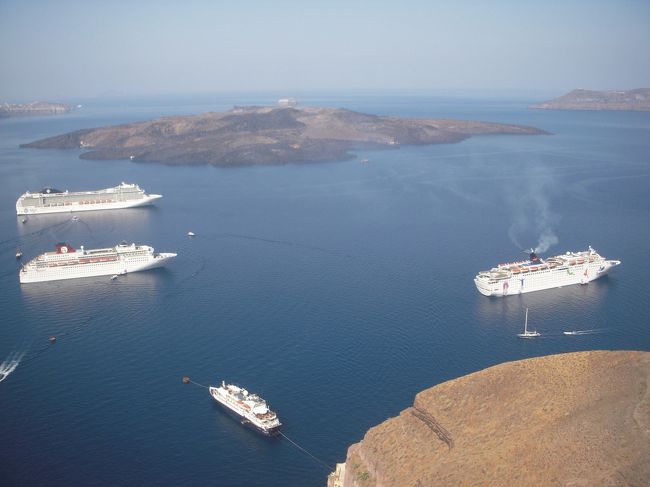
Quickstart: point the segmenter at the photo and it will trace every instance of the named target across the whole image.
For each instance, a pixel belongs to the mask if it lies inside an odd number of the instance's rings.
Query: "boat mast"
[[[529,333],[527,331],[527,322],[528,312],[528,308],[526,308],[525,323],[525,329],[524,334],[525,334]]]

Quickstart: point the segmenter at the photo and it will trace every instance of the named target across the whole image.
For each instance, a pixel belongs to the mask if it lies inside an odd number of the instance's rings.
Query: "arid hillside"
[[[640,111],[650,111],[650,89],[646,88],[639,89],[612,91],[599,91],[579,89],[574,90],[564,95],[542,103],[532,105],[531,108],[540,109],[585,110],[617,110]]]
[[[368,431],[362,441],[348,448],[344,478],[329,477],[329,486],[338,483],[347,487],[516,486],[569,486],[573,487],[616,486],[649,486],[650,479],[650,352],[593,351],[555,355],[501,364],[433,387],[418,394],[412,407]]]

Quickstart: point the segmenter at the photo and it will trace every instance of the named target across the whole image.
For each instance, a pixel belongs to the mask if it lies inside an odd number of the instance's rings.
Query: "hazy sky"
[[[650,0],[428,1],[404,0],[359,2],[352,0],[292,1],[230,0],[125,1],[63,0],[0,0],[0,101],[86,97],[112,92],[127,94],[151,94],[269,90],[287,92],[310,90],[531,90],[563,92],[576,87],[603,89],[650,87]]]

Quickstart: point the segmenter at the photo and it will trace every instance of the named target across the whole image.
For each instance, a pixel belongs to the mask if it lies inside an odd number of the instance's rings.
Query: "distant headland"
[[[73,110],[72,106],[66,104],[60,103],[44,102],[36,101],[24,104],[8,104],[6,103],[0,104],[0,118],[32,116],[60,115],[68,113]]]
[[[371,115],[343,109],[283,106],[285,107],[237,107],[227,112],[211,112],[197,115],[165,117],[144,122],[81,130],[21,145],[26,148],[61,149],[83,149],[82,159],[110,160],[127,159],[139,162],[156,162],[175,165],[208,164],[219,166],[233,166],[343,160],[353,158],[349,151],[361,149],[382,149],[397,148],[402,145],[422,145],[460,142],[474,135],[493,134],[527,135],[548,134],[542,130],[532,127],[477,121],[453,120],[413,119]]]
[[[572,91],[560,97],[548,101],[533,105],[529,108],[541,109],[584,110],[617,110],[640,111],[650,111],[650,88],[642,88],[624,91],[597,91],[578,89]]]
[[[542,486],[647,486],[650,471],[650,352],[620,351],[588,351],[547,356],[505,363],[440,384],[417,394],[413,406],[369,430],[362,440],[349,448],[345,464],[339,464],[328,480],[329,487],[421,487],[437,485]]]

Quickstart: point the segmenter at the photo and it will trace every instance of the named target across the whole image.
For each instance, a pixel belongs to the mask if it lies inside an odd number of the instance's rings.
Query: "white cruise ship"
[[[19,272],[20,283],[28,283],[108,275],[116,275],[146,270],[161,266],[169,259],[175,257],[177,253],[155,253],[151,246],[122,243],[109,248],[86,250],[82,245],[78,251],[64,243],[56,244],[56,251],[43,253],[25,264]]]
[[[247,390],[231,384],[227,384],[223,381],[219,387],[210,386],[209,391],[212,397],[229,413],[239,420],[242,424],[262,433],[266,435],[271,436],[278,434],[281,426],[281,424],[275,412],[271,411],[264,400],[260,397],[254,394],[249,393]]]
[[[16,203],[16,209],[17,215],[25,215],[49,213],[71,212],[97,210],[120,209],[149,205],[156,199],[162,198],[162,195],[154,194],[147,194],[137,184],[128,184],[123,182],[115,187],[94,191],[76,192],[62,191],[51,188],[45,188],[36,193],[27,192],[20,196]]]
[[[617,260],[607,260],[596,252],[593,248],[589,247],[587,251],[575,252],[570,252],[545,259],[541,259],[532,251],[529,260],[501,264],[487,271],[481,271],[474,279],[475,285],[480,293],[487,296],[504,296],[524,293],[576,284],[585,284],[606,275],[613,267],[618,266],[621,262]]]

